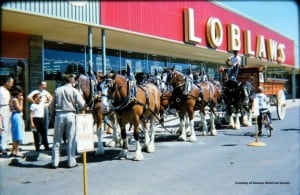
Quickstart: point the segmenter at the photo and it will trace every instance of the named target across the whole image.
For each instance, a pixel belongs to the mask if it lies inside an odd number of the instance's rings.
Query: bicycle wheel
[[[268,127],[267,125],[266,130],[268,134],[268,137],[271,137],[272,135],[272,130],[271,132],[269,125]]]
[[[272,133],[269,124],[270,126],[270,121],[268,115],[267,114],[263,114],[263,126],[265,130],[268,137],[271,137],[272,135]]]

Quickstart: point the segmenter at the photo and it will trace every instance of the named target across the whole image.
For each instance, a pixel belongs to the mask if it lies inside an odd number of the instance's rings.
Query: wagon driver
[[[241,64],[241,58],[238,54],[238,50],[233,50],[233,55],[227,58],[225,62],[229,67],[227,71],[227,75],[230,80],[237,81],[238,74],[239,68]]]

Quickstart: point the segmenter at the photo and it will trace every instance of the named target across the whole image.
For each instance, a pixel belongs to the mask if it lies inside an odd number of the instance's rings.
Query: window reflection
[[[210,78],[220,80],[220,75],[217,70],[218,66],[215,64],[210,64],[206,62],[190,61],[188,59],[174,58],[152,54],[143,54],[130,51],[122,51],[110,49],[106,49],[106,66],[105,68],[106,72],[113,70],[120,73],[126,69],[126,64],[129,63],[135,73],[144,72],[154,74],[155,68],[160,74],[165,66],[170,67],[175,67],[175,69],[184,73],[188,73],[191,65],[193,73],[197,73],[203,68]],[[83,74],[88,71],[87,58],[88,55],[86,47],[77,45],[65,44],[62,45],[55,42],[45,41],[44,58],[44,72],[46,80],[53,80],[60,81],[63,74],[68,73],[79,74]],[[93,48],[93,72],[103,72],[102,53],[102,48]]]

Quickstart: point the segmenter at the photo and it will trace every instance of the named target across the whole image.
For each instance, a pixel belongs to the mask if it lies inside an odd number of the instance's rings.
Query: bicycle
[[[262,132],[265,131],[267,132],[268,137],[271,137],[272,136],[272,132],[273,128],[271,126],[270,120],[268,114],[266,114],[270,111],[266,110],[261,110],[263,111],[260,111],[262,119]]]

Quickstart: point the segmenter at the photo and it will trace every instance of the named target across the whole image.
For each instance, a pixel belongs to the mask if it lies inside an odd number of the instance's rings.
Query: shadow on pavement
[[[300,133],[300,129],[293,128],[289,128],[287,129],[281,129],[281,131],[296,131]]]
[[[255,136],[255,132],[248,132],[244,133],[223,133],[224,135],[231,136],[247,136],[254,137]]]
[[[86,161],[89,163],[101,162],[106,161],[118,160],[117,157],[119,155],[120,151],[120,149],[116,149],[118,148],[114,149],[105,149],[105,153],[102,155],[95,155],[95,152],[87,152],[86,155]],[[77,162],[79,163],[83,163],[82,155],[81,155],[77,158]]]

